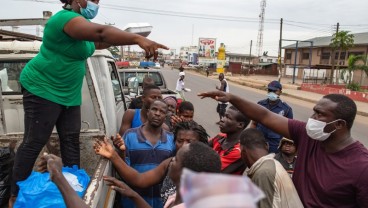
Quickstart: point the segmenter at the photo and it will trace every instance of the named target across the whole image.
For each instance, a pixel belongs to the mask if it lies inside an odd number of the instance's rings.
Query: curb
[[[250,82],[242,81],[237,81],[229,79],[227,80],[230,82],[235,83],[240,85],[249,87],[261,90],[264,90],[266,87],[266,85],[258,84]],[[289,94],[285,92],[283,92],[283,96],[286,96],[294,98],[308,102],[316,104],[315,103],[319,100],[316,100],[305,98],[295,95]],[[366,112],[361,111],[357,110],[357,115],[364,116],[364,117],[368,117],[368,113]],[[197,74],[204,75],[204,76],[206,75],[199,72],[193,71],[195,70],[185,69],[192,72],[193,72]],[[323,96],[322,93],[321,96]],[[299,88],[298,90],[300,90]]]
[[[250,87],[261,90],[264,90],[266,86],[264,85],[260,86],[256,84],[256,85],[252,83],[250,84],[246,82],[236,81],[230,79],[229,81],[237,84],[245,86]],[[285,92],[283,92],[282,95],[285,96],[294,98],[308,102],[316,104],[315,103],[319,100],[315,100],[302,97],[295,95],[289,94]],[[363,116],[368,117],[368,113],[357,110],[357,115],[359,115]],[[323,96],[322,93],[321,96]],[[300,90],[299,88],[298,90]]]

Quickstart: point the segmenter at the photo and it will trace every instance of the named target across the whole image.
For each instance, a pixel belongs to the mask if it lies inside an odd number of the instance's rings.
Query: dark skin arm
[[[105,137],[104,141],[96,141],[94,145],[94,149],[96,153],[110,160],[121,177],[131,185],[140,188],[146,188],[159,183],[165,176],[166,171],[171,160],[171,158],[166,159],[162,162],[155,168],[143,173],[140,173],[125,163],[122,159],[117,153]],[[119,148],[122,149],[122,147]]]
[[[102,25],[87,21],[84,17],[76,17],[69,21],[64,27],[64,32],[66,33],[71,37],[78,40],[84,40],[93,42],[98,43],[97,46],[99,48],[105,48],[109,45],[112,46],[129,45],[138,44],[146,53],[146,58],[154,57],[154,60],[156,60],[158,55],[157,49],[160,48],[164,49],[168,49],[168,47],[150,40],[140,35],[123,31],[115,27],[108,25]]]
[[[70,185],[62,173],[62,162],[61,158],[51,154],[47,154],[47,155],[42,156],[40,161],[38,164],[38,170],[42,172],[43,172],[47,170],[50,174],[50,179],[56,184],[62,195],[66,205],[68,207],[88,208],[88,207],[82,199],[81,199]]]
[[[151,208],[151,206],[137,193],[128,186],[123,182],[118,180],[115,178],[108,176],[104,176],[104,179],[112,189],[119,192],[120,194],[129,198],[133,201],[136,206],[136,207],[143,208]]]
[[[128,109],[124,114],[122,120],[121,126],[119,132],[120,135],[124,135],[124,134],[126,130],[131,128],[131,123],[134,117],[135,111],[135,109]]]
[[[290,138],[288,127],[288,119],[278,114],[273,113],[267,109],[255,103],[248,101],[230,93],[226,93],[221,91],[214,91],[210,92],[204,92],[197,95],[203,98],[209,97],[222,102],[229,102],[233,105],[242,113],[251,119],[257,122],[262,124],[273,131],[287,138]]]
[[[96,49],[102,50],[100,49],[106,49],[112,46],[111,44],[100,42],[95,42],[95,45]]]

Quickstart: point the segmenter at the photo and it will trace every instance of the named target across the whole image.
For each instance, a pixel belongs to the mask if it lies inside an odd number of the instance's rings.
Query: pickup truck
[[[96,50],[92,57],[89,58],[86,63],[86,73],[83,84],[82,91],[81,119],[82,127],[80,134],[81,160],[81,168],[85,169],[91,179],[84,196],[84,201],[92,208],[112,207],[114,202],[115,192],[110,187],[106,186],[102,179],[103,175],[113,175],[114,173],[111,162],[95,154],[93,148],[93,144],[97,139],[102,139],[105,135],[109,137],[118,133],[123,115],[127,107],[122,92],[123,89],[119,77],[114,59],[108,50]],[[0,90],[0,147],[8,147],[10,143],[16,142],[16,150],[22,141],[24,134],[24,115],[22,95],[20,89],[19,76],[26,63],[34,57],[38,53],[41,43],[38,41],[16,41],[4,42],[0,41],[0,72],[2,72]],[[43,150],[60,156],[58,133],[54,130],[49,141]]]
[[[129,104],[133,98],[139,96],[143,93],[142,84],[143,80],[145,76],[151,77],[154,81],[155,85],[159,87],[164,98],[168,96],[174,96],[177,98],[181,97],[176,92],[167,88],[166,82],[164,77],[161,71],[156,69],[145,69],[135,68],[132,68],[128,69],[118,69],[123,88],[123,93],[125,97],[127,104]]]

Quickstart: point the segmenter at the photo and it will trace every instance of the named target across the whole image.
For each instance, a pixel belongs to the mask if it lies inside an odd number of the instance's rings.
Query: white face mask
[[[336,129],[329,133],[324,132],[324,129],[326,125],[330,124],[339,120],[341,119],[338,119],[336,120],[328,123],[310,118],[309,117],[306,127],[306,129],[308,136],[315,140],[322,141],[326,140],[331,134],[337,130],[338,129]]]

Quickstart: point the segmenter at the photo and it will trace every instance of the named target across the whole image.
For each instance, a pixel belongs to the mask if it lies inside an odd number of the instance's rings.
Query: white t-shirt
[[[229,91],[229,87],[228,83],[226,79],[222,79],[226,82],[225,92],[227,93],[231,92]]]
[[[177,81],[176,87],[176,91],[182,91],[182,90],[184,87],[184,80],[180,80],[180,77]]]

